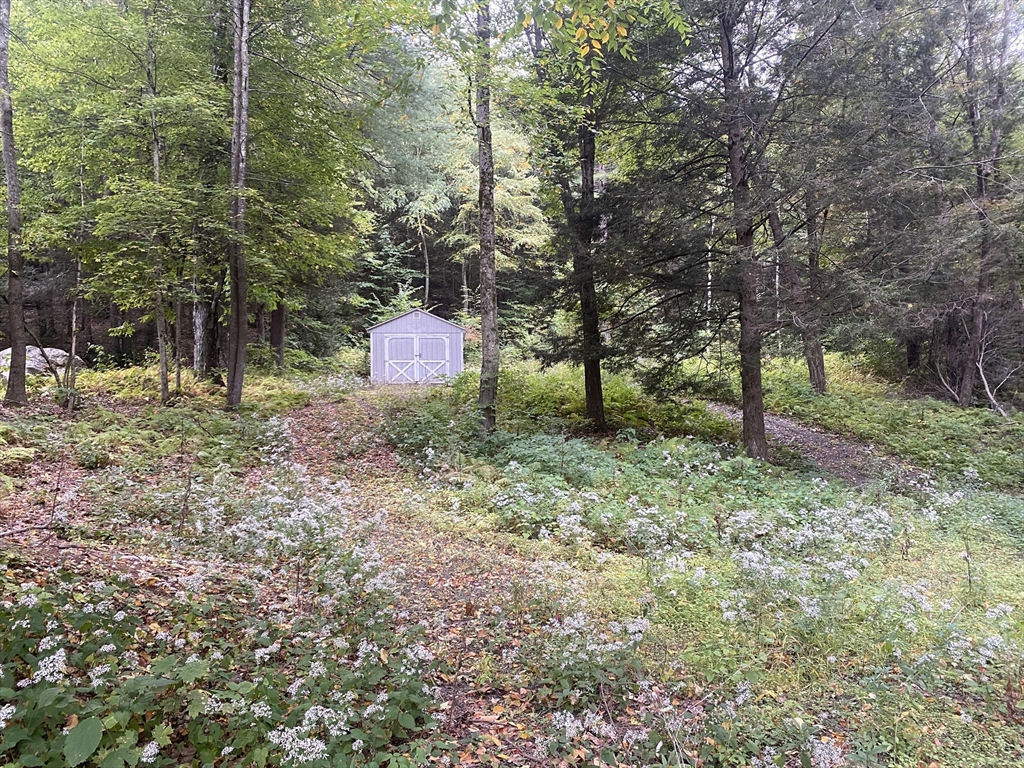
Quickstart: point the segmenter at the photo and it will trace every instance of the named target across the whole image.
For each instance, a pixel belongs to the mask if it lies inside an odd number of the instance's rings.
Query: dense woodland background
[[[815,389],[825,391],[822,350],[861,352],[878,371],[969,407],[1018,405],[1024,376],[1020,8],[1008,0],[840,0],[553,3],[493,7],[482,38],[477,6],[410,2],[257,2],[252,9],[245,236],[231,228],[233,9],[219,0],[153,0],[146,3],[27,0],[12,7],[10,70],[23,213],[28,343],[76,348],[89,362],[117,365],[142,361],[165,340],[169,359],[205,374],[226,365],[228,245],[245,242],[250,359],[271,363],[270,342],[292,363],[364,341],[364,328],[414,304],[471,326],[478,323],[478,101],[482,83],[491,89],[500,331],[503,349],[631,371],[646,385],[672,392],[702,384],[681,373],[684,359],[743,359],[745,397],[762,356],[803,355]]]

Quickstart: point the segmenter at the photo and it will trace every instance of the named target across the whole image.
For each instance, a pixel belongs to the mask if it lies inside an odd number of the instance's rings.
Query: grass
[[[997,488],[1024,489],[1024,415],[1017,413],[1006,419],[985,408],[965,409],[927,397],[909,398],[898,388],[869,375],[853,361],[838,355],[827,355],[826,362],[829,390],[825,396],[817,395],[808,384],[806,370],[801,361],[773,360],[765,367],[765,404],[769,410],[880,446],[890,453],[908,460],[945,478],[963,480],[975,476]]]

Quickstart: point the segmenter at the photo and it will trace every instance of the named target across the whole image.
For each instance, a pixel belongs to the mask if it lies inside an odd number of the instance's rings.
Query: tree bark
[[[245,367],[248,328],[247,309],[247,278],[243,239],[245,234],[245,215],[246,203],[244,194],[246,181],[248,118],[249,76],[250,0],[233,0],[234,42],[233,109],[233,129],[231,159],[231,191],[230,218],[231,236],[228,243],[230,314],[228,334],[227,389],[227,406],[233,408],[241,403]]]
[[[151,234],[150,239],[150,252],[153,257],[156,279],[156,293],[154,305],[154,315],[156,326],[158,353],[161,402],[165,404],[170,400],[167,345],[166,306],[163,289],[163,274],[162,255],[154,246],[154,240]],[[159,186],[161,181],[160,137],[156,109],[156,100],[158,93],[156,77],[155,50],[153,46],[153,34],[150,24],[150,10],[146,7],[143,11],[143,18],[147,28],[147,51],[146,66],[147,84],[150,100],[149,118],[150,136],[152,147],[152,171],[154,184]]]
[[[725,11],[719,16],[721,32],[720,39],[723,72],[726,118],[728,133],[728,166],[732,199],[739,281],[740,335],[739,349],[742,398],[742,441],[747,454],[753,458],[766,459],[768,454],[764,420],[761,360],[762,337],[758,303],[759,267],[754,249],[754,226],[750,189],[745,127],[748,121],[744,108],[741,75],[732,41],[737,19],[731,11]]]
[[[580,297],[586,413],[587,419],[595,431],[604,431],[607,427],[604,409],[601,373],[602,341],[593,260],[593,242],[598,223],[595,195],[596,131],[594,124],[593,95],[588,93],[583,99],[584,121],[579,130],[581,189],[579,213],[576,223],[577,236],[574,240],[573,267]]]
[[[424,273],[425,277],[423,307],[427,308],[429,304],[431,274],[428,248],[422,216],[418,220],[418,232],[420,237],[424,260]]]
[[[968,119],[972,140],[975,174],[976,216],[981,232],[977,281],[969,318],[967,342],[956,393],[957,404],[964,408],[971,404],[982,360],[988,313],[991,304],[996,255],[996,244],[991,225],[992,185],[998,172],[1002,133],[1002,116],[1005,94],[1005,77],[1011,29],[1010,0],[1004,0],[1002,38],[999,49],[994,52],[998,61],[994,97],[990,103],[990,112],[987,118],[983,111],[985,98],[979,92],[978,59],[985,56],[979,49],[976,26],[978,18],[986,9],[977,7],[975,0],[967,0],[965,5],[967,42],[964,56]],[[989,134],[986,142],[986,126]]]
[[[496,425],[495,401],[497,396],[500,354],[497,330],[497,286],[495,250],[494,172],[492,139],[490,119],[491,35],[490,2],[486,0],[480,4],[477,13],[477,35],[478,55],[476,77],[476,120],[478,147],[479,191],[479,216],[480,284],[482,354],[479,396],[480,422],[480,438],[484,439],[494,432]]]
[[[209,305],[203,301],[199,300],[193,303],[193,313],[192,317],[193,333],[193,370],[198,378],[203,378],[208,370],[208,329]]]
[[[810,384],[817,394],[826,394],[827,384],[821,339],[822,335],[822,319],[819,305],[821,293],[820,258],[823,236],[824,224],[827,220],[827,208],[823,216],[821,229],[818,225],[819,214],[814,196],[809,194],[806,207],[807,246],[808,252],[808,287],[809,301],[805,302],[806,311],[801,328],[804,356],[808,368]]]
[[[0,140],[2,144],[2,159],[5,173],[7,198],[8,333],[11,352],[5,403],[15,405],[27,404],[26,379],[26,340],[25,329],[23,271],[24,266],[21,238],[22,223],[20,182],[18,173],[13,130],[13,108],[9,75],[10,23],[10,0],[0,0]]]
[[[271,313],[270,328],[270,345],[274,352],[274,357],[276,368],[280,371],[284,371],[284,360],[286,329],[286,307],[282,299],[278,298],[277,303]]]

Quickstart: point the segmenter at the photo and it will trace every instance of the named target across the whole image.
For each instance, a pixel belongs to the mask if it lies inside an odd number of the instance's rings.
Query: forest
[[[1024,11],[1013,0],[147,0],[0,0],[0,126],[5,196],[0,426],[0,766],[375,768],[428,765],[1014,768],[1024,761]]]

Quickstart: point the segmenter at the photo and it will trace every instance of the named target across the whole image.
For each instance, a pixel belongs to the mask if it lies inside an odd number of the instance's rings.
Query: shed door
[[[449,337],[442,335],[418,335],[416,336],[389,336],[385,338],[386,380],[390,383],[420,383],[434,381],[449,373],[448,362]]]

